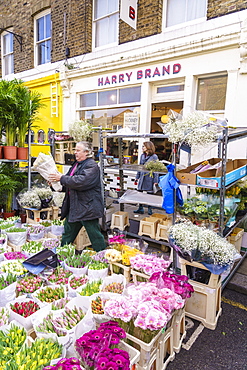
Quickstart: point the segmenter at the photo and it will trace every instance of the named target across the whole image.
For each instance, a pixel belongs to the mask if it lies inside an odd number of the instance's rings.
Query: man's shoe
[[[148,208],[148,215],[152,215],[153,213],[151,208]]]
[[[139,214],[144,214],[144,209],[142,209],[138,208],[138,209],[133,212]]]

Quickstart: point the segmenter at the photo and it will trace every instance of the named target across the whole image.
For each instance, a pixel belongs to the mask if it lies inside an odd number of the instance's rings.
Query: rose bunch
[[[69,284],[72,289],[76,289],[81,286],[86,284],[87,283],[89,278],[86,276],[80,276],[78,277],[74,277],[70,279]]]
[[[0,366],[2,369],[6,369],[6,365],[9,360],[13,357],[13,355],[19,351],[26,339],[27,335],[25,329],[13,324],[11,324],[10,328],[6,331],[0,331]]]
[[[50,303],[56,300],[58,300],[65,297],[64,287],[56,287],[48,286],[46,287],[41,289],[37,292],[36,297],[42,302]]]
[[[42,279],[38,276],[33,275],[30,275],[26,276],[17,282],[17,291],[22,294],[28,293],[32,293],[41,287],[42,283],[43,283]]]
[[[0,310],[0,327],[8,324],[9,316],[10,318],[10,313],[8,309],[4,307],[1,307]]]
[[[9,286],[11,284],[15,282],[16,282],[17,278],[17,276],[13,274],[9,273],[8,272],[7,276],[0,275],[0,290],[2,290]]]
[[[70,358],[62,358],[61,361],[60,359],[56,365],[47,366],[42,370],[66,370],[83,370],[83,368],[81,367],[79,359],[72,357]]]
[[[59,310],[64,308],[66,304],[70,301],[70,298],[66,297],[52,303],[51,308],[53,310]]]
[[[1,263],[0,268],[1,271],[6,273],[10,273],[17,276],[21,276],[28,272],[23,266],[22,263],[17,260],[10,260],[12,261],[8,262],[5,261]]]
[[[21,252],[5,252],[4,255],[4,257],[8,260],[22,259],[26,259],[27,258],[26,254],[25,254]]]
[[[25,344],[18,353],[14,355],[10,363],[6,365],[6,370],[18,369],[25,370],[41,370],[45,366],[49,364],[51,360],[55,359],[60,357],[62,352],[62,346],[57,342],[55,342],[51,339],[40,338],[36,338],[36,340],[32,343],[30,347]]]
[[[135,270],[143,272],[148,275],[152,275],[154,272],[166,270],[169,266],[171,262],[170,260],[165,260],[165,259],[161,257],[157,257],[154,255],[148,255],[138,254],[135,256],[130,258],[130,263],[132,268]]]
[[[84,318],[85,314],[84,310],[80,307],[73,306],[75,307],[72,309],[65,307],[64,312],[63,311],[61,317],[58,317],[53,320],[52,321],[53,325],[57,328],[70,330],[71,329],[75,326]]]
[[[90,296],[95,293],[98,293],[100,291],[100,287],[102,283],[102,280],[95,280],[97,281],[88,282],[86,286],[80,291],[80,295],[85,296]]]
[[[40,309],[39,305],[33,301],[31,300],[27,302],[15,302],[14,304],[10,304],[10,306],[11,310],[20,315],[26,318],[27,317],[31,315]]]
[[[61,267],[59,266],[55,269],[54,269],[52,274],[48,277],[48,281],[49,283],[64,284],[68,284],[68,279],[72,274],[72,272],[68,270],[65,270]]]

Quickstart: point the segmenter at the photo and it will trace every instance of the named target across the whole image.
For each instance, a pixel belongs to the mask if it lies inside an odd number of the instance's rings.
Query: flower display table
[[[132,277],[134,283],[137,284],[138,282],[142,282],[147,281],[149,280],[150,276],[146,274],[139,271],[137,271],[133,269],[131,269],[130,273]]]
[[[111,274],[115,273],[117,274],[122,273],[126,279],[126,282],[130,282],[131,280],[131,267],[129,266],[127,266],[117,262],[113,262],[115,263],[108,263],[110,264],[110,268]]]

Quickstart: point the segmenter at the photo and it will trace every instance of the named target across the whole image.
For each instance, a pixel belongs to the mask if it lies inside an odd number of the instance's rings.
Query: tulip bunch
[[[51,221],[47,220],[45,221],[41,221],[40,224],[41,225],[45,227],[50,227],[51,225]]]
[[[30,275],[26,276],[17,282],[17,291],[22,294],[28,293],[32,293],[41,287],[43,282],[41,278],[38,276],[33,275]]]
[[[105,257],[106,250],[101,250],[103,251],[99,251],[97,254],[93,255],[92,259],[95,261],[99,261],[104,263],[108,263],[108,261]]]
[[[65,297],[64,287],[56,287],[48,286],[44,288],[43,288],[37,292],[37,293],[36,297],[42,302],[50,303],[56,300],[58,300]]]
[[[15,282],[16,282],[17,278],[16,275],[14,275],[10,273],[8,273],[7,276],[0,275],[0,290],[2,290],[7,287],[11,284]]]
[[[105,263],[98,261],[93,261],[89,264],[88,269],[95,270],[99,270],[103,269],[108,268],[108,264],[106,263]]]
[[[31,241],[26,243],[22,246],[22,251],[26,252],[30,254],[35,254],[43,250],[44,249],[44,245],[43,247],[42,242],[35,241]]]
[[[52,220],[52,225],[61,226],[65,225],[64,224],[64,220],[56,219],[54,220]]]
[[[8,370],[41,370],[45,366],[47,366],[50,362],[52,360],[60,357],[62,352],[62,345],[59,345],[58,342],[55,342],[51,339],[37,338],[30,346],[24,345],[18,353],[14,355],[12,360],[7,365],[5,369]]]
[[[64,308],[66,304],[71,300],[67,297],[68,298],[63,298],[57,301],[52,303],[51,308],[53,310],[59,310]]]
[[[122,293],[124,289],[124,287],[123,283],[120,283],[114,282],[112,283],[107,285],[101,290],[104,292],[109,292],[113,293],[122,294]]]
[[[20,233],[18,232],[23,233],[27,231],[23,228],[17,227],[12,227],[6,231],[8,232],[6,233],[13,233],[15,232]]]
[[[72,272],[68,270],[64,270],[62,267],[58,266],[48,278],[48,282],[50,283],[63,284],[68,284],[68,279],[72,274]]]
[[[0,250],[0,254],[4,253],[6,250],[5,248],[0,246]],[[1,246],[1,238],[0,240],[0,244]],[[3,244],[3,243],[2,242],[2,244]]]
[[[29,225],[28,228],[28,232],[29,236],[31,234],[38,234],[44,231],[45,229],[46,228],[42,225],[36,224],[31,224],[33,225]]]
[[[91,301],[91,309],[93,314],[104,314],[103,303],[101,297],[97,296],[96,299]]]
[[[26,339],[27,334],[24,328],[20,328],[19,326],[11,324],[10,329],[6,332],[1,330],[0,333],[0,368],[2,369],[6,369],[6,364],[13,356],[13,355],[19,351]]]
[[[27,302],[15,302],[14,304],[10,304],[10,306],[11,310],[20,315],[26,318],[27,317],[28,317],[40,309],[39,305],[33,301],[31,300]]]
[[[88,249],[84,249],[82,252],[83,255],[85,256],[86,255],[91,257],[96,255],[96,251]]]
[[[0,233],[0,245],[2,245],[6,242],[7,238],[6,234],[4,234]],[[1,230],[1,226],[0,224],[0,228]]]
[[[84,285],[88,282],[88,278],[85,274],[85,276],[74,277],[70,279],[69,284],[72,289],[76,289],[81,286]]]
[[[60,261],[64,261],[66,258],[71,257],[75,255],[75,248],[73,244],[66,244],[62,246],[58,246],[56,249],[56,252]]]
[[[0,327],[4,325],[7,325],[8,324],[8,320],[10,315],[10,313],[8,309],[4,307],[1,307],[0,310]]]
[[[66,258],[66,260],[65,261],[68,266],[74,268],[83,268],[91,261],[91,257],[83,254],[81,255],[75,255],[71,257]]]
[[[17,260],[13,260],[10,262],[3,261],[0,267],[1,272],[10,273],[17,276],[21,276],[28,272],[23,266],[22,263]]]
[[[85,296],[90,296],[95,293],[98,293],[100,291],[100,287],[102,283],[102,280],[98,280],[96,281],[88,282],[86,286],[86,287],[81,290],[80,295]]]
[[[70,330],[71,329],[75,326],[84,318],[85,314],[85,313],[81,307],[77,307],[75,305],[73,309],[66,307],[65,308],[65,309],[61,316],[53,320],[52,322],[54,326],[54,327],[64,329]]]
[[[54,327],[53,320],[53,314],[51,313],[49,313],[38,326],[35,327],[35,331],[41,333],[54,333],[59,337],[65,336],[67,334],[66,330],[64,330]]]
[[[43,248],[53,249],[58,247],[59,245],[60,247],[60,240],[56,238],[48,238],[46,239],[42,242]]]
[[[2,230],[6,230],[10,228],[15,226],[15,224],[14,223],[10,223],[6,222],[7,223],[1,223],[0,228]]]
[[[21,252],[5,252],[4,255],[4,257],[8,260],[22,259],[26,259],[27,258],[26,254],[25,254]]]
[[[80,364],[80,360],[76,358],[72,357],[73,358],[62,358],[61,361],[60,359],[56,365],[47,366],[42,370],[64,370],[62,369],[71,370],[83,370],[83,369]]]

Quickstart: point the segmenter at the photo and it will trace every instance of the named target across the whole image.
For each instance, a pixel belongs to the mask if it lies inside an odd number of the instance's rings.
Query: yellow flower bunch
[[[122,263],[125,265],[129,266],[130,264],[130,257],[133,257],[137,255],[138,254],[143,254],[143,252],[142,252],[137,249],[132,248],[128,246],[124,246],[127,247],[129,247],[123,252],[122,257]]]
[[[117,262],[121,262],[122,260],[122,256],[121,252],[115,249],[110,249],[105,252],[105,257],[109,262],[113,263]]]

